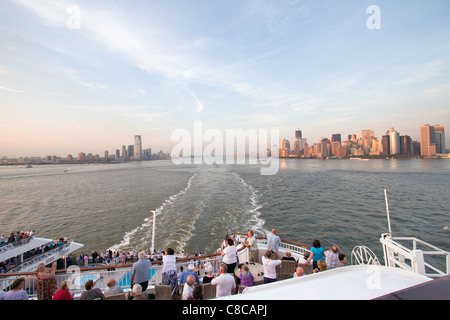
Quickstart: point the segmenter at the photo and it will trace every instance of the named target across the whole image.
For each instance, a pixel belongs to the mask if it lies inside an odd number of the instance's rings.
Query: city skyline
[[[336,156],[340,157],[359,156],[377,156],[403,154],[431,157],[435,154],[446,154],[449,149],[445,143],[445,127],[440,125],[433,125],[425,124],[419,127],[421,137],[417,140],[413,139],[408,133],[399,132],[393,126],[383,134],[377,136],[372,129],[363,129],[351,134],[334,133],[329,137],[322,137],[317,141],[309,141],[300,128],[292,130],[292,138],[280,137],[279,141],[266,147],[270,148],[278,144],[280,157],[297,156],[316,156],[320,157]],[[64,155],[52,153],[44,155],[30,155],[9,157],[0,155],[0,159],[39,158],[52,162],[57,158],[65,158],[70,161],[75,160],[116,160],[126,161],[131,160],[149,160],[153,156],[161,155],[165,159],[170,158],[172,151],[162,149],[153,154],[151,146],[143,147],[141,135],[134,135],[133,144],[126,144],[111,150],[107,149],[101,152],[78,151],[78,157],[71,153]],[[329,149],[323,155],[317,149],[325,142]],[[207,142],[203,141],[201,151],[202,153],[212,146]],[[259,146],[258,149],[263,148],[263,150],[258,150],[259,154],[270,156],[264,146]],[[348,149],[342,153],[334,148],[341,148]],[[243,131],[241,134],[248,139],[248,132]],[[222,143],[228,143],[224,135]],[[250,151],[247,145],[246,152]],[[333,142],[339,142],[338,146]],[[358,141],[362,142],[358,145]]]
[[[293,131],[299,128],[311,144],[336,133],[355,134],[364,129],[372,129],[379,138],[392,127],[420,142],[420,127],[427,123],[450,127],[450,54],[450,27],[447,21],[450,11],[450,3],[438,0],[431,5],[421,1],[347,1],[343,3],[332,1],[225,1],[210,3],[202,1],[142,2],[42,0],[31,1],[18,0],[0,2],[0,156],[14,157],[51,154],[66,155],[83,151],[101,154],[107,149],[111,153],[124,144],[135,144],[129,139],[140,133],[145,148],[169,152],[175,143],[170,141],[171,133],[178,128],[190,130],[195,121],[203,121],[205,129],[279,129],[281,138],[293,139]]]

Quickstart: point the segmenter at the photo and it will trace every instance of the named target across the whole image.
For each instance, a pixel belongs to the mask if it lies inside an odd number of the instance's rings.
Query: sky
[[[144,149],[169,152],[177,142],[171,141],[171,134],[178,129],[193,131],[195,121],[201,121],[204,129],[277,129],[281,138],[293,141],[295,130],[300,129],[310,145],[337,132],[344,138],[370,128],[379,139],[391,127],[419,142],[419,127],[425,124],[445,125],[447,149],[450,145],[450,1],[439,1],[291,0],[140,0],[126,1],[6,0],[0,2],[0,156],[64,156],[81,152],[103,155],[105,149],[111,153],[125,145],[133,144],[135,135],[141,135]],[[368,10],[374,4],[379,10]]]

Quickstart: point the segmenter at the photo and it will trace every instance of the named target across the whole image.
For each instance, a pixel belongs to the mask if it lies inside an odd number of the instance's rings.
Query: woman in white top
[[[222,262],[226,264],[228,268],[227,273],[234,273],[234,270],[237,265],[237,253],[247,247],[243,246],[239,249],[234,245],[234,243],[233,239],[229,238],[227,240],[227,244],[226,246],[220,254],[224,257],[223,258]]]
[[[276,267],[282,263],[282,262],[275,250],[269,250],[263,255],[262,260],[264,268],[264,277],[263,281],[264,285],[266,283],[275,282],[277,279],[276,271]],[[276,256],[277,260],[272,260],[272,253]]]
[[[221,253],[223,257],[223,261],[227,266],[227,273],[234,273],[234,270],[237,264],[237,249],[234,245],[233,239],[229,238],[227,240],[226,246]]]
[[[174,254],[174,249],[170,248],[168,248],[163,258],[162,282],[162,285],[171,285],[172,289],[174,289],[177,283],[176,261],[176,257]]]

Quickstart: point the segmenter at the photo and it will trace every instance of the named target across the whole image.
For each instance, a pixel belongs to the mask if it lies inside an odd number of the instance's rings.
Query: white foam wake
[[[153,222],[153,217],[146,217],[143,224],[128,232],[126,232],[123,238],[119,244],[114,245],[110,247],[110,250],[115,250],[124,249],[129,247],[131,243],[131,239],[140,231],[145,229],[149,230],[148,229]],[[182,190],[176,194],[169,197],[169,199],[166,199],[160,207],[154,210],[157,216],[161,214],[165,208],[173,203],[178,198],[186,193],[191,187],[193,178],[197,175],[194,173],[188,182],[186,187]],[[153,210],[149,211],[152,212]]]
[[[250,201],[252,205],[247,211],[252,217],[250,221],[252,224],[252,229],[264,233],[268,232],[263,228],[265,221],[260,217],[261,213],[259,210],[263,207],[259,202],[259,197],[258,192],[255,188],[250,185],[237,173],[232,173],[237,179],[244,187],[244,188],[248,190],[250,194]]]

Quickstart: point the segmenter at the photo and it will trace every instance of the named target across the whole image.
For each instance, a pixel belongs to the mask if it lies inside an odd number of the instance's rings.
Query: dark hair
[[[320,240],[315,239],[313,242],[313,247],[318,248],[322,247],[321,246],[320,242],[318,241]]]
[[[94,284],[93,280],[88,280],[85,284],[85,288],[86,290],[90,290],[94,285]]]
[[[339,261],[343,261],[346,256],[344,256],[346,255],[342,253],[340,254],[339,255]]]
[[[233,239],[229,238],[227,240],[228,245],[232,246],[233,244],[234,246],[234,242]]]
[[[174,249],[172,248],[168,248],[167,251],[168,255],[173,255],[174,253]]]
[[[21,284],[26,281],[25,280],[24,278],[18,278],[14,280],[11,286],[11,288],[12,290],[17,289],[20,285]]]
[[[195,300],[203,300],[203,290],[202,286],[197,285],[194,289],[193,292],[192,298]]]

